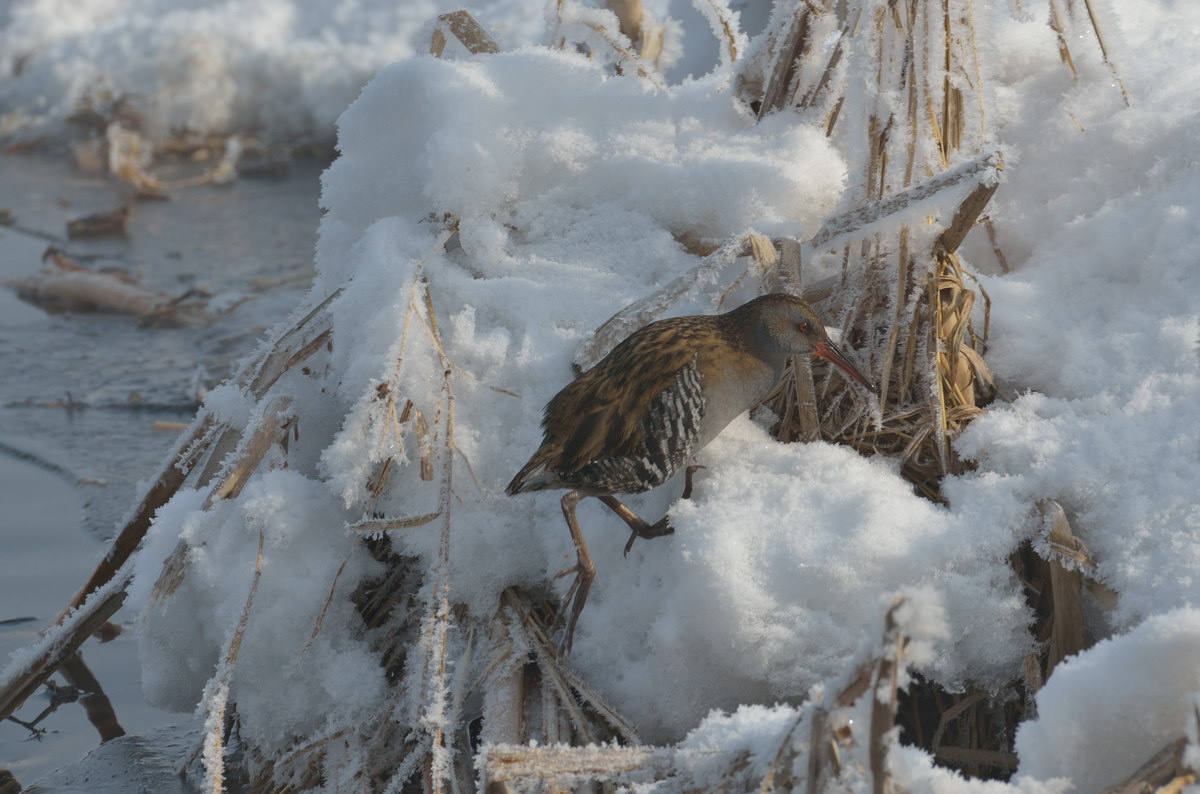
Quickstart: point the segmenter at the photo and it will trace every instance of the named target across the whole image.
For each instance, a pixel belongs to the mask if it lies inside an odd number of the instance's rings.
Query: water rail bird
[[[629,525],[633,539],[661,536],[673,531],[665,519],[649,525],[613,495],[643,492],[663,484],[735,418],[764,400],[779,382],[790,356],[816,355],[839,367],[851,379],[874,391],[866,377],[836,349],[813,309],[799,298],[776,292],[756,298],[724,314],[675,317],[652,322],[631,334],[547,402],[542,420],[543,442],[506,488],[509,495],[546,489],[568,489],[560,504],[577,552],[577,564],[557,575],[577,574],[559,609],[559,620],[571,606],[562,650],[569,652],[577,622],[596,573],[576,516],[576,505],[587,496],[597,497]],[[690,495],[693,465],[686,468],[685,497]]]

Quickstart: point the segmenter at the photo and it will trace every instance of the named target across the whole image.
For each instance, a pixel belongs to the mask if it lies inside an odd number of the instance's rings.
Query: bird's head
[[[753,328],[757,343],[768,356],[781,358],[796,355],[816,355],[835,365],[849,377],[874,393],[878,391],[857,368],[841,354],[831,341],[824,326],[812,308],[801,299],[781,293],[771,293],[749,302],[730,313],[747,311],[746,319]]]

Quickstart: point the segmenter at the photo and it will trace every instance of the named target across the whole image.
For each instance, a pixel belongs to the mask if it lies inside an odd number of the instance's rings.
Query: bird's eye
[[[800,332],[806,334],[810,331],[810,327],[809,323],[805,322],[800,322],[797,327]]]

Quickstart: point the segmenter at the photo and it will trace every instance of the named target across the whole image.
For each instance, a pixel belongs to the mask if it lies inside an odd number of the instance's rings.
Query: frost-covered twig
[[[439,794],[452,775],[452,752],[446,742],[446,732],[454,729],[451,717],[451,687],[448,680],[448,644],[452,621],[450,598],[450,538],[452,527],[450,506],[453,484],[455,398],[451,378],[452,371],[441,340],[431,296],[427,283],[423,292],[426,327],[430,332],[443,371],[442,392],[446,404],[443,431],[442,469],[439,491],[439,512],[442,518],[437,563],[433,572],[433,592],[422,627],[422,648],[425,658],[422,680],[422,710],[421,721],[430,735],[430,756],[426,784]]]
[[[262,575],[264,532],[260,529],[254,574],[246,597],[241,615],[224,653],[221,663],[206,689],[201,708],[205,716],[205,735],[203,747],[203,760],[205,772],[204,789],[215,794],[221,794],[224,790],[225,756],[226,748],[224,739],[229,695],[231,691],[234,671],[249,618],[250,610]]]
[[[573,0],[558,0],[554,6],[551,38],[557,40],[561,47],[570,37],[578,35],[595,50],[608,53],[616,67],[623,72],[631,72],[648,81],[657,88],[663,87],[662,78],[650,62],[640,57],[633,42],[620,32],[620,22],[615,13],[607,9],[587,7]]]
[[[983,154],[920,182],[876,200],[827,218],[817,233],[804,242],[803,260],[821,251],[846,242],[845,237],[864,236],[884,229],[875,225],[895,220],[895,216],[907,212],[924,216],[945,207],[948,199],[960,195],[952,192],[964,185],[971,185],[971,190],[966,199],[954,203],[955,218],[946,226],[947,232],[956,231],[942,243],[951,251],[955,250],[999,184],[1004,165],[1002,153],[992,152]]]
[[[740,28],[737,12],[732,10],[725,0],[693,0],[694,7],[705,17],[719,43],[720,60],[722,64],[733,63],[739,59],[746,46],[746,39]]]

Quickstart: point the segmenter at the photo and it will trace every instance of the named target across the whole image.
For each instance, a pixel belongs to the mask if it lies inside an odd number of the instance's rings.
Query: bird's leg
[[[610,495],[605,495],[597,497],[617,515],[625,521],[631,530],[631,535],[624,549],[624,555],[627,556],[637,538],[641,537],[648,539],[673,534],[675,530],[669,525],[668,517],[664,517],[654,524],[649,524],[626,506]],[[696,470],[704,468],[700,465],[691,465],[685,469],[685,486],[681,498],[690,499],[693,488],[693,476]]]
[[[577,552],[577,564],[557,574],[555,578],[559,578],[573,572],[576,576],[562,602],[555,620],[555,625],[561,620],[569,604],[570,612],[561,649],[564,654],[570,652],[573,641],[573,636],[577,622],[586,601],[591,584],[595,577],[595,570],[576,516],[576,506],[583,496],[579,491],[570,491],[561,500],[562,509]]]

